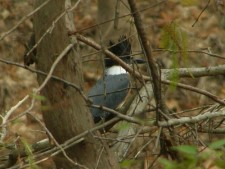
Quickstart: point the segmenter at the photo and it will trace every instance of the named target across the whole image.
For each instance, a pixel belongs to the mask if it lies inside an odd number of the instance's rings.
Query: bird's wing
[[[105,106],[112,109],[116,109],[119,104],[123,102],[128,93],[130,84],[129,75],[127,74],[121,74],[119,75],[109,75],[105,76],[105,78],[99,80],[93,88],[89,91],[88,96],[93,102],[94,103],[92,104]],[[91,112],[95,122],[96,123],[102,119],[108,120],[114,116],[110,112],[105,112],[97,108],[90,108]]]

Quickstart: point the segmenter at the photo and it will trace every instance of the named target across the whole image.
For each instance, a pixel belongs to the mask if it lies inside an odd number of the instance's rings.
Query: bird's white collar
[[[107,69],[106,71],[106,75],[116,75],[123,74],[127,74],[127,71],[125,69],[118,65],[114,65],[116,66],[113,66]]]

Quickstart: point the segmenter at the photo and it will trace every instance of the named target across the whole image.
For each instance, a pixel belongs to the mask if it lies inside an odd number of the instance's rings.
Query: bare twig
[[[221,59],[225,59],[225,57],[217,54],[207,52],[200,50],[178,50],[164,49],[153,49],[153,52],[168,51],[169,52],[178,53],[183,52],[196,53],[200,53],[208,55],[214,57]]]
[[[61,53],[56,59],[51,67],[49,72],[47,76],[43,82],[38,89],[36,89],[34,93],[35,95],[39,93],[44,87],[51,78],[52,75],[55,68],[62,58],[73,48],[74,44],[69,44]],[[79,166],[83,168],[88,168],[85,166],[81,165],[76,162],[75,162],[71,159],[69,157],[66,153],[65,151],[55,139],[51,133],[47,130],[42,123],[40,123],[42,127],[44,127],[46,131],[51,138],[55,143],[61,150],[66,158],[72,163],[75,165]],[[29,98],[29,95],[26,96],[24,100]],[[21,105],[20,101],[18,104],[19,105]],[[34,118],[37,120],[39,119]],[[25,101],[21,102],[24,103],[24,102]],[[4,126],[5,128],[5,123]],[[34,98],[33,99],[34,101]]]
[[[117,18],[113,18],[104,22],[98,23],[91,26],[86,27],[76,31],[77,32],[70,32],[69,35],[77,35],[75,34],[80,33],[84,31],[92,28],[97,27],[104,24],[114,21],[116,20],[114,19],[120,19],[131,15],[134,13],[130,13],[125,15],[119,16]],[[138,11],[139,12],[143,12],[151,8],[153,8],[161,4],[166,2],[168,0],[163,0],[159,2],[157,2],[157,3],[147,7]]]
[[[188,77],[193,78],[207,76],[225,75],[225,64],[223,65],[221,65],[209,67],[191,68],[178,68],[177,70],[169,69],[162,69],[162,75],[163,75],[162,79],[169,79],[174,72],[175,70],[179,77],[180,78]]]
[[[17,110],[19,106],[20,107],[27,99],[28,101],[29,95],[26,95],[23,99],[18,102],[15,106],[11,107],[11,108],[7,113],[6,111],[6,115],[3,117],[2,118],[2,125],[1,123],[0,127],[2,127],[2,131],[1,135],[0,142],[4,142],[3,141],[6,135],[7,131],[7,122],[8,120],[15,110]]]
[[[139,135],[143,128],[142,126],[137,132],[135,135],[130,141],[125,152],[124,151],[123,158],[125,158],[126,157],[129,150],[131,146]]]
[[[219,134],[225,134],[225,128],[211,129],[201,128],[203,129],[198,129],[198,132],[206,133]]]
[[[206,119],[225,115],[225,110],[223,109],[224,110],[219,110],[216,112],[211,112],[211,111],[204,113],[206,114],[199,115],[192,117],[182,117],[179,119],[171,119],[167,121],[161,122],[159,122],[159,126],[164,127],[172,126],[175,125],[179,125],[189,123],[195,123]],[[76,144],[78,140],[79,140],[84,137],[91,132],[93,132],[114,123],[120,119],[116,117],[105,123],[100,125],[93,128],[88,131],[84,131],[84,132],[70,139],[64,143],[60,145],[64,150],[72,145]],[[49,153],[57,151],[57,153],[61,152],[62,150],[58,147],[56,147],[52,149],[47,152]],[[152,126],[155,123],[146,123],[146,125]],[[56,153],[55,153],[50,156],[56,155]],[[43,154],[47,155],[46,153]],[[220,130],[223,131],[225,130]],[[41,161],[43,161],[42,159]]]
[[[140,90],[134,99],[129,107],[128,112],[127,110],[126,115],[131,116],[139,116],[141,112],[145,109],[147,105],[151,100],[154,96],[152,87],[151,83],[146,83],[144,87]],[[117,155],[120,161],[124,158],[124,155],[129,147],[129,144],[123,142],[119,142],[114,146],[115,152]],[[130,127],[119,131],[118,137],[120,138],[132,135],[135,135],[135,131],[137,127],[135,124],[131,124]],[[125,121],[123,121],[118,124],[119,125],[123,124],[121,125],[128,123]],[[133,138],[129,138],[128,141],[131,142]]]
[[[147,58],[148,63],[150,68],[153,86],[153,90],[156,103],[156,117],[157,121],[160,120],[160,114],[158,110],[158,108],[162,108],[161,92],[160,85],[160,79],[155,62],[153,61],[151,47],[149,46],[151,46],[148,42],[146,33],[143,26],[143,23],[140,16],[140,11],[139,13],[136,4],[134,0],[128,0],[129,6],[130,4],[131,11],[133,14],[134,19],[136,28],[141,41],[141,43],[143,46],[144,52]]]
[[[206,10],[210,2],[210,0],[208,0],[207,4],[206,5],[202,11],[201,11],[199,15],[196,19],[194,23],[192,25],[193,28],[198,21],[203,12]]]
[[[221,116],[225,116],[225,109],[220,109],[222,110],[217,110],[216,112],[212,112],[210,111],[203,114],[198,115],[193,117],[194,116],[188,117],[182,117],[179,119],[170,119],[167,121],[159,122],[159,126],[164,127],[179,125],[187,123],[196,123],[203,120],[210,119]]]
[[[57,22],[63,17],[70,11],[75,9],[75,7],[76,9],[81,0],[79,0],[74,4],[75,5],[69,8],[65,9],[65,11],[63,11],[53,22],[52,20],[52,24],[50,26],[43,34],[38,40],[34,46],[27,52],[25,57],[28,57],[37,47],[45,37],[46,35],[51,33]]]
[[[90,107],[97,108],[107,112],[109,112],[115,115],[119,118],[133,123],[141,124],[142,122],[142,120],[139,120],[133,117],[122,114],[114,110],[104,106],[100,105],[90,105]]]
[[[92,40],[81,35],[77,34],[77,39],[82,42],[87,44],[97,50],[103,50],[106,55],[111,59],[115,61],[120,65],[128,72],[136,77],[142,81],[142,79],[147,80],[152,80],[150,77],[142,75],[136,71],[135,71],[128,65],[124,62],[118,57],[111,52],[105,49],[102,49],[101,46]],[[224,101],[222,101],[212,94],[209,93],[209,92],[202,90],[197,89],[199,88],[193,87],[187,87],[187,85],[182,85],[182,84],[166,80],[161,80],[162,83],[169,85],[175,85],[181,88],[202,94],[210,98],[219,103],[224,105],[225,103]],[[195,70],[192,74],[192,68],[187,68],[183,68],[183,73],[186,78],[189,75],[189,77],[192,77],[199,74],[199,72],[194,69]],[[208,72],[208,74],[213,74],[217,68],[218,67],[214,67],[210,68],[202,68],[205,69],[204,71],[200,69],[201,74],[206,76]],[[217,71],[218,74],[216,75],[220,75],[224,74],[224,66],[222,65]],[[166,75],[163,74],[163,69],[162,72],[162,79],[165,79],[169,77],[172,72],[172,70],[170,73],[166,73]],[[178,70],[175,71],[179,71],[179,68]],[[182,75],[179,76],[182,77]],[[188,73],[186,72],[189,72],[189,74]],[[195,71],[195,75],[194,73]]]
[[[37,70],[27,66],[25,66],[21,64],[10,61],[5,60],[0,58],[0,62],[15,66],[25,69],[33,73],[35,73],[45,76],[49,75],[48,74],[40,70]],[[87,102],[91,102],[90,101],[87,97],[83,92],[81,88],[75,84],[61,78],[53,75],[51,75],[51,78],[60,82],[62,82],[66,84],[66,85],[71,87],[77,90]]]
[[[47,0],[40,5],[40,6],[35,9],[30,13],[22,18],[18,23],[6,32],[2,33],[0,37],[0,41],[10,34],[11,33],[16,29],[18,28],[21,23],[22,23],[27,19],[37,12],[51,1],[49,0]]]
[[[97,50],[101,50],[111,59],[115,61],[125,69],[126,69],[126,71],[138,78],[140,79],[141,77],[140,73],[139,73],[135,71],[121,59],[114,54],[108,50],[106,49],[102,49],[101,45],[98,44],[92,40],[81,35],[77,34],[76,35],[78,40],[86,44],[87,44]],[[149,77],[145,76],[142,77],[146,80],[147,78],[149,81]]]
[[[52,65],[48,74],[44,81],[41,85],[36,91],[36,93],[40,92],[51,78],[52,75],[54,70],[59,62],[64,56],[68,54],[68,53],[74,46],[74,44],[69,44],[61,53],[56,59]]]
[[[61,149],[60,149],[57,147],[50,148],[53,146],[49,144],[49,140],[47,139],[46,139],[39,141],[39,142],[32,145],[32,147],[34,147],[35,152],[37,151],[41,151],[45,149],[46,151],[43,153],[37,154],[39,155],[34,155],[34,159],[39,158],[42,156],[44,156],[48,155],[50,156],[48,156],[34,162],[33,164],[39,164],[60,153],[61,153]],[[68,148],[84,141],[84,138],[79,138],[81,139],[78,139],[71,144],[69,145],[62,145],[63,149],[67,149]],[[14,166],[13,166],[9,168],[7,167],[8,169],[12,169],[25,168],[30,167],[30,164],[26,164],[22,166],[19,164]],[[26,155],[27,154],[22,154],[22,157],[25,157]],[[17,150],[16,154],[20,154],[22,152],[18,152]],[[49,150],[47,149],[52,148]],[[2,168],[0,168],[0,169],[4,169]],[[4,168],[6,168],[5,166]]]
[[[69,157],[65,151],[65,150],[57,141],[52,134],[39,119],[34,116],[33,115],[29,113],[29,115],[37,121],[43,129],[47,132],[48,136],[52,139],[55,144],[63,154],[68,160],[70,162],[76,166],[78,166],[85,169],[89,169],[87,167],[83,165],[76,162]]]
[[[179,83],[173,82],[168,80],[164,80],[163,83],[167,84],[174,85],[180,88],[189,90],[197,93],[202,94],[205,96],[206,96],[211,99],[220,104],[225,106],[225,101],[224,101],[221,99],[220,99],[216,96],[212,94],[211,93],[206,91],[192,86]]]

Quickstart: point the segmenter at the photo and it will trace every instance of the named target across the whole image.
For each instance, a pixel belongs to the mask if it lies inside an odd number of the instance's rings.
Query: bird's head
[[[109,42],[109,48],[108,50],[114,54],[122,60],[128,64],[132,64],[133,63],[138,64],[142,64],[146,62],[142,59],[134,58],[132,57],[132,53],[131,44],[129,40],[126,36],[121,36],[117,43],[116,43],[112,41]],[[126,70],[121,67],[118,63],[110,58],[105,58],[105,63],[106,73],[109,74],[122,74],[126,73]]]

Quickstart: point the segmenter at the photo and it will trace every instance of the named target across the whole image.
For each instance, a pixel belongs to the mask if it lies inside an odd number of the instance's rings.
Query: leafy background
[[[168,50],[190,50],[203,51],[220,55],[225,57],[225,37],[225,19],[212,0],[207,8],[201,15],[197,23],[195,23],[196,19],[208,3],[204,0],[185,0],[181,1],[175,0],[171,0],[163,4],[141,12],[148,36],[152,44],[154,58],[165,68],[194,67],[213,66],[225,63],[225,60],[203,54],[196,52],[168,52]],[[36,80],[36,75],[24,69],[11,65],[0,62],[0,112],[2,116],[7,111],[25,96],[38,86]],[[32,32],[32,19],[27,19],[12,33],[0,42],[0,58],[6,60],[23,64],[23,56],[26,49],[24,45],[27,43]],[[17,24],[19,20],[33,10],[32,5],[34,0],[0,0],[0,32],[2,33],[8,30]],[[41,129],[37,122],[28,116],[23,116],[9,124],[8,132],[6,142],[16,142],[17,137],[21,136],[26,144],[33,143],[46,137],[46,134]],[[178,111],[184,110],[212,103],[212,102],[203,96],[187,91],[171,88],[166,94],[168,108]],[[225,98],[225,83],[224,76],[208,77],[179,80],[176,73],[170,78],[176,81],[180,81],[187,84],[193,85],[210,92],[221,98]],[[81,3],[74,18],[78,30],[87,27],[91,26],[96,23],[97,2],[88,0]],[[85,86],[85,90],[89,89],[93,83],[93,79],[97,79],[101,73],[101,69],[97,68],[90,68],[87,63],[84,67],[84,76],[86,80]],[[36,102],[34,109],[30,112],[42,121],[40,102]],[[12,117],[15,117],[29,107],[30,102],[26,102],[16,110]],[[138,0],[137,2],[140,10],[147,7],[145,6],[150,6],[153,1]],[[91,37],[95,34],[95,29],[89,29],[82,33]]]

